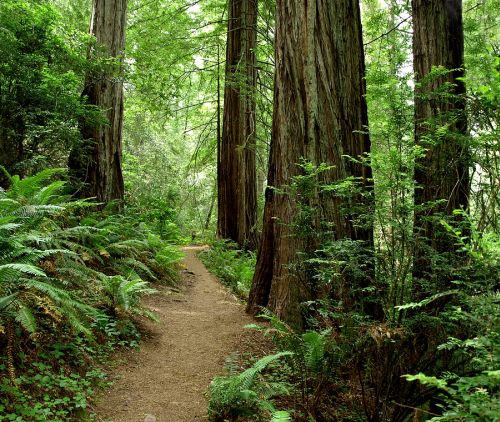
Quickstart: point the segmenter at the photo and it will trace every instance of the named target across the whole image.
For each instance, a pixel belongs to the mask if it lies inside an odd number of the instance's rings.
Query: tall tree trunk
[[[293,177],[302,173],[297,164],[304,158],[317,165],[324,163],[335,167],[322,175],[322,182],[339,181],[349,176],[360,177],[368,190],[371,169],[344,158],[344,154],[358,157],[370,151],[369,136],[362,132],[368,124],[364,78],[364,58],[359,3],[355,0],[313,0],[306,2],[291,0],[277,0],[276,67],[273,124],[268,180],[269,187],[266,191],[263,233],[247,311],[254,314],[266,306],[280,317],[294,325],[300,326],[302,322],[299,304],[312,296],[306,275],[292,266],[301,252],[313,252],[316,246],[295,236],[291,226],[297,214],[296,202],[292,196],[279,194],[275,189],[291,185]],[[347,238],[372,242],[372,229],[356,227],[353,222],[355,216],[346,214],[340,209],[344,204],[342,198],[330,194],[321,196],[317,193],[311,204],[320,210],[320,219],[333,223],[333,239]],[[353,202],[362,200],[358,196]]]
[[[429,247],[438,252],[455,251],[455,240],[450,237],[437,221],[431,218],[439,214],[451,215],[454,209],[468,206],[469,184],[469,158],[464,136],[467,132],[464,97],[465,89],[463,81],[459,79],[463,76],[464,45],[461,0],[413,0],[412,4],[414,28],[413,52],[417,86],[415,98],[415,133],[416,143],[426,149],[425,155],[417,160],[415,170],[415,179],[419,186],[415,192],[415,202],[417,207],[431,201],[446,200],[438,205],[427,207],[416,213],[415,232],[417,239],[414,267],[414,275],[418,278],[429,278],[432,270],[428,251]],[[447,70],[446,74],[438,77],[429,76],[433,67],[441,66]]]
[[[224,106],[218,182],[219,201],[218,214],[218,237],[234,240],[242,248],[254,249],[256,245],[256,215],[257,210],[256,195],[255,111],[256,67],[255,49],[256,45],[257,0],[229,0],[228,33],[226,60],[226,76],[224,98]]]
[[[17,174],[18,175],[23,176],[22,169],[16,166],[21,163],[24,157],[23,139],[24,135],[24,126],[22,120],[18,118],[10,121],[5,119],[7,123],[4,125],[1,117],[0,120],[0,165],[11,175]],[[10,182],[6,174],[0,169],[0,187],[5,189],[9,187]]]
[[[114,200],[123,200],[124,186],[121,166],[122,154],[123,96],[123,83],[121,77],[121,65],[125,47],[125,36],[127,0],[94,0],[90,29],[90,33],[95,36],[98,45],[88,54],[117,59],[117,64],[113,66],[107,66],[103,73],[87,75],[83,95],[87,96],[89,103],[102,109],[107,122],[103,124],[97,124],[93,122],[83,122],[81,130],[85,142],[81,148],[73,150],[70,156],[69,165],[72,174],[84,184],[78,194],[83,197],[95,197],[104,203]]]

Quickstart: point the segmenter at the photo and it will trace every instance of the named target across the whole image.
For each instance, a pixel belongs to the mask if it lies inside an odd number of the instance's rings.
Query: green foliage
[[[289,412],[285,411],[277,411],[273,413],[272,417],[271,422],[291,422],[292,420]]]
[[[189,4],[179,0],[155,0],[144,2],[134,0],[129,3],[129,19],[126,54],[130,61],[125,109],[124,140],[124,174],[130,203],[141,210],[142,215],[161,230],[169,231],[173,222],[179,229],[183,238],[204,242],[212,240],[216,213],[216,155],[218,132],[218,119],[222,118],[225,77],[225,46],[227,26],[227,3],[221,0],[209,0]],[[274,66],[274,1],[259,1],[257,56],[256,130],[259,189],[263,189],[271,128]]]
[[[114,309],[117,315],[123,315],[129,313],[144,315],[154,318],[152,313],[140,305],[140,299],[143,295],[156,293],[156,290],[148,287],[148,283],[139,278],[127,279],[119,275],[107,277],[104,281],[103,286],[104,290],[109,298]]]
[[[0,242],[0,297],[11,299],[1,309],[0,327],[5,326],[11,321],[15,320],[30,334],[36,333],[38,324],[34,315],[40,310],[41,304],[45,304],[45,313],[56,321],[64,319],[78,332],[90,333],[85,323],[94,311],[82,302],[73,294],[68,292],[64,280],[45,271],[42,263],[66,260],[77,263],[77,254],[73,251],[59,246],[52,234],[57,228],[53,219],[65,211],[65,197],[57,195],[64,187],[57,181],[42,187],[46,181],[60,171],[47,170],[31,178],[21,180],[17,177],[11,177],[11,189],[6,192],[0,192],[0,220],[4,229],[8,223],[9,236]]]
[[[321,220],[321,203],[312,203],[315,191],[347,198],[358,193],[356,180],[349,179],[324,187],[321,175],[328,167],[301,163],[303,172],[288,189],[300,207],[293,231],[300,240],[316,244],[315,254],[297,257],[296,267],[304,266],[314,300],[303,305],[308,325],[305,333],[297,333],[272,316],[270,333],[284,357],[257,363],[242,374],[217,380],[212,406],[218,416],[255,412],[277,421],[291,419],[285,411],[274,411],[273,397],[282,391],[296,408],[293,418],[327,420],[372,419],[409,419],[415,407],[443,413],[435,420],[495,420],[498,414],[499,318],[498,154],[500,81],[498,0],[464,0],[467,121],[471,136],[459,140],[468,144],[471,166],[470,207],[449,218],[435,217],[432,224],[454,240],[457,251],[426,250],[433,270],[426,281],[412,278],[414,249],[419,239],[413,232],[414,213],[445,203],[441,200],[414,207],[414,161],[426,152],[414,143],[414,91],[411,56],[411,6],[409,1],[363,0],[367,92],[372,150],[369,160],[374,174],[375,209],[363,209],[354,225],[375,223],[375,251],[348,239],[331,242],[331,222]],[[117,346],[136,346],[139,338],[133,316],[150,314],[141,306],[140,297],[153,292],[147,282],[175,282],[180,254],[174,243],[207,238],[212,231],[216,205],[215,175],[218,119],[223,111],[217,99],[224,84],[224,40],[226,36],[226,1],[185,2],[180,0],[130,1],[127,41],[126,98],[124,132],[124,171],[128,209],[121,215],[91,213],[91,202],[72,201],[66,194],[62,170],[48,169],[24,179],[1,172],[0,184],[11,188],[0,192],[0,406],[1,420],[69,420],[85,408],[90,386],[87,380],[101,380],[103,376],[86,370],[93,357],[102,358]],[[85,60],[90,38],[86,37],[90,0],[0,0],[0,164],[23,175],[54,165],[64,166],[70,149],[80,141],[79,122],[89,120],[102,122],[99,111],[85,106],[80,95],[85,73],[115,64]],[[256,115],[259,190],[264,185],[271,124],[274,59],[274,1],[259,1]],[[242,297],[248,295],[256,257],[217,241],[202,257],[213,272]],[[430,122],[427,140],[430,146],[446,137],[448,115]],[[453,100],[446,85],[432,97]],[[431,79],[448,71],[435,68]],[[69,366],[73,360],[82,370]]]
[[[282,395],[286,393],[286,389],[285,384],[281,383],[266,382],[259,376],[265,369],[276,361],[286,356],[292,355],[292,352],[281,352],[276,354],[263,357],[253,364],[251,367],[236,375],[222,376],[214,378],[210,386],[210,399],[208,413],[211,420],[218,421],[223,421],[229,418],[235,418],[239,416],[251,416],[255,417],[258,413],[265,412],[272,414],[273,419],[280,417],[278,420],[288,420],[283,418],[286,412],[277,413],[272,402],[272,397],[279,394]]]
[[[438,421],[467,420],[495,420],[500,411],[499,367],[500,363],[500,297],[494,286],[498,286],[498,236],[477,237],[477,233],[471,231],[472,240],[462,244],[470,260],[469,264],[464,270],[465,279],[456,282],[462,289],[456,292],[458,302],[441,314],[441,318],[448,323],[447,332],[449,336],[445,342],[437,346],[437,350],[464,361],[462,369],[452,368],[446,372],[442,370],[434,375],[419,374],[406,376],[407,381],[418,381],[426,388],[436,388],[441,398],[439,405],[443,412],[441,416],[431,419]],[[461,239],[459,232],[455,232],[457,240]]]
[[[330,395],[342,385],[340,373],[343,364],[348,357],[346,353],[349,349],[337,343],[336,339],[332,336],[332,328],[324,329],[320,331],[308,330],[304,332],[297,332],[271,313],[264,313],[261,317],[269,321],[270,326],[250,325],[246,328],[258,329],[266,336],[270,336],[280,352],[288,353],[285,360],[286,364],[280,369],[283,380],[290,386],[289,395],[295,403],[294,408],[301,413],[315,417],[334,417],[331,413],[335,409],[329,409]],[[340,409],[335,417],[342,418]]]
[[[404,376],[409,381],[418,381],[425,386],[435,387],[441,394],[442,403],[438,406],[443,410],[442,416],[438,416],[431,419],[433,421],[454,421],[459,420],[470,421],[475,420],[494,421],[500,413],[500,374],[498,370],[500,363],[500,318],[497,311],[493,327],[493,331],[481,336],[466,340],[461,340],[452,338],[440,348],[451,350],[460,350],[464,355],[469,357],[474,364],[476,374],[471,376],[459,376],[453,373],[446,373],[439,378],[422,374]],[[493,300],[498,303],[498,296]]]
[[[64,421],[83,415],[89,405],[88,400],[94,393],[94,386],[104,386],[109,384],[106,380],[106,376],[100,369],[90,370],[82,373],[70,371],[56,363],[55,368],[46,358],[31,362],[24,362],[23,374],[17,378],[14,385],[10,384],[7,378],[3,378],[0,387],[1,396],[0,403],[0,415],[3,415],[3,420],[12,421],[28,420],[35,421],[45,421],[49,420]],[[46,357],[55,360],[58,355],[53,351]],[[8,403],[5,398],[11,398],[12,402]]]
[[[84,118],[93,118],[94,111],[85,105],[80,95],[86,66],[85,55],[86,35],[79,33],[67,34],[61,22],[62,18],[54,6],[47,1],[25,0],[4,0],[0,5],[0,87],[0,162],[8,167],[9,171],[24,174],[36,172],[47,166],[59,166],[65,164],[69,148],[80,140],[78,120]]]
[[[225,241],[215,241],[209,249],[199,254],[200,258],[210,271],[218,277],[220,281],[229,287],[242,298],[247,298],[250,289],[254,271],[256,258],[254,253],[238,250],[236,245]]]
[[[132,317],[140,314],[154,319],[153,313],[141,305],[140,297],[156,292],[149,286],[148,281],[174,283],[176,264],[181,255],[174,247],[155,235],[143,224],[127,216],[92,214],[85,211],[94,205],[86,201],[72,201],[65,193],[66,189],[62,170],[51,169],[23,179],[16,176],[9,176],[11,188],[6,191],[0,189],[0,243],[0,350],[5,348],[5,356],[0,364],[0,373],[6,374],[1,385],[0,414],[8,420],[67,420],[86,408],[95,373],[91,368],[92,362],[104,356],[118,346],[136,346],[139,336]],[[51,343],[60,345],[55,351],[43,352]]]

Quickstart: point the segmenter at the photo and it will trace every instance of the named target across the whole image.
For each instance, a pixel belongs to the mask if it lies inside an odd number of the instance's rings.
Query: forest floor
[[[201,247],[186,247],[185,252],[183,279],[179,289],[157,286],[160,293],[146,298],[144,304],[156,312],[160,322],[144,322],[146,332],[139,350],[125,352],[118,357],[116,367],[111,370],[112,387],[101,394],[96,400],[95,411],[97,421],[130,422],[190,422],[207,420],[207,402],[205,394],[213,377],[223,372],[225,357],[237,351],[241,352],[255,348],[257,334],[242,327],[254,321],[244,311],[244,306],[219,283],[207,270],[196,256]]]

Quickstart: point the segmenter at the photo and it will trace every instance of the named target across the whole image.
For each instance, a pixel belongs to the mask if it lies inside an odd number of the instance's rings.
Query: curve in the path
[[[118,378],[110,389],[103,394],[95,408],[100,421],[129,422],[156,421],[161,422],[190,422],[207,420],[207,405],[204,394],[212,378],[221,372],[225,357],[236,349],[244,325],[253,321],[244,312],[243,306],[219,284],[198,259],[196,255],[200,248],[190,247],[185,249],[184,292],[172,296],[167,289],[160,294],[148,298],[145,303],[158,314],[160,322],[150,326],[153,336],[143,343],[139,351],[125,354],[127,362],[117,369]]]

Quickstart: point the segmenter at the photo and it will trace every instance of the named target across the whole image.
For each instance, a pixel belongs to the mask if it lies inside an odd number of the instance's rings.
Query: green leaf
[[[17,273],[21,273],[30,275],[43,277],[47,277],[45,273],[40,269],[34,265],[15,263],[9,263],[7,264],[0,265],[0,280],[2,275],[7,273],[13,271]]]
[[[30,333],[36,332],[36,328],[37,326],[35,318],[32,313],[30,309],[25,305],[21,303],[19,307],[18,311],[16,315],[16,321],[20,323],[22,327]]]
[[[459,293],[459,290],[450,290],[448,291],[439,293],[434,295],[419,302],[415,302],[409,303],[403,305],[395,306],[395,308],[399,310],[412,309],[419,308],[427,305],[439,298],[450,295],[454,295]]]
[[[418,381],[424,385],[428,385],[436,387],[440,389],[447,389],[447,384],[445,380],[436,378],[437,377],[432,376],[428,376],[422,373],[419,373],[415,375],[403,375],[402,377],[406,378],[407,381]]]
[[[15,299],[18,295],[18,293],[16,293],[6,296],[0,297],[0,312],[7,308]]]
[[[289,412],[280,410],[273,413],[272,417],[271,422],[291,422],[291,416]]]

